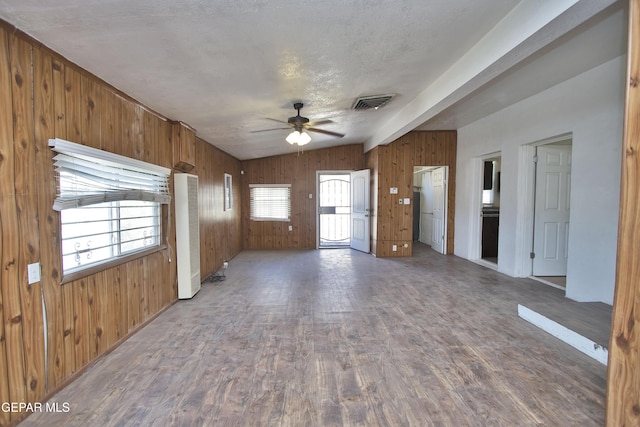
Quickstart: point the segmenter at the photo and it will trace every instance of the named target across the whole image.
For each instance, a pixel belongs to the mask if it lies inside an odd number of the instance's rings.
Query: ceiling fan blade
[[[328,119],[324,119],[326,120],[314,121],[312,121],[305,124],[305,127],[315,127],[313,126],[328,124],[333,123],[333,121]]]
[[[274,121],[280,123],[289,125],[289,123],[287,122],[276,119],[270,118],[264,118],[267,120]]]
[[[316,128],[307,127],[306,130],[312,132],[320,133],[340,138],[344,137],[346,135],[339,133],[325,130]]]
[[[256,133],[272,131],[281,130],[290,130],[290,127],[283,127],[281,128],[276,128],[266,129],[260,130],[250,131],[250,133]]]

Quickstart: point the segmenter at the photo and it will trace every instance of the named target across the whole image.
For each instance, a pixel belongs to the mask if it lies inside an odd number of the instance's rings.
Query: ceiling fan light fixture
[[[304,145],[310,142],[311,140],[311,138],[308,133],[304,132],[301,132],[298,140],[298,145]]]
[[[286,141],[291,144],[296,144],[300,146],[304,145],[310,142],[311,138],[308,133],[304,132],[294,131],[287,136]]]
[[[286,137],[286,141],[291,144],[297,144],[300,132],[296,131],[293,131]]]

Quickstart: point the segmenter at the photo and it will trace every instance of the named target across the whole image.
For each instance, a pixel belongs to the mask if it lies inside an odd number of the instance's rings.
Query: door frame
[[[473,165],[473,174],[475,181],[471,196],[471,210],[470,235],[474,237],[470,241],[470,259],[475,262],[493,270],[498,270],[498,264],[487,261],[482,258],[482,213],[483,205],[482,198],[484,175],[484,162],[491,159],[500,158],[502,167],[504,165],[502,151],[496,151],[475,158]],[[498,248],[498,254],[501,252]],[[498,263],[500,257],[498,255]]]
[[[319,207],[320,199],[320,180],[319,182],[320,175],[349,175],[355,171],[351,170],[317,170],[316,173],[315,196],[315,209],[316,231],[316,249],[320,249],[320,205]],[[328,246],[326,247],[321,247],[324,249],[328,249],[332,248]],[[345,245],[345,249],[350,247]]]
[[[449,200],[449,179],[450,169],[449,165],[424,165],[421,164],[413,166],[412,179],[412,188],[413,186],[413,179],[415,179],[416,169],[419,168],[423,168],[423,171],[432,171],[440,168],[444,168],[444,211],[443,226],[444,230],[443,253],[441,253],[447,255],[448,245],[448,234],[449,224],[448,222],[449,208],[448,204]],[[413,225],[414,216],[412,208],[411,213],[411,222]]]
[[[534,214],[536,189],[535,187],[536,169],[536,163],[534,160],[538,146],[569,140],[573,141],[573,132],[568,132],[559,135],[529,143],[521,146],[519,152],[519,164],[517,200],[516,230],[529,230],[526,232],[520,233],[516,233],[515,240],[515,268],[514,275],[517,277],[532,277],[533,267],[533,261],[530,254],[533,250],[533,237],[535,222]]]
[[[422,201],[424,193],[423,179],[425,173],[431,173],[438,166],[414,166],[413,170],[413,184],[415,190],[416,184],[416,174],[419,174],[420,180],[418,187],[420,187],[421,197],[419,201],[414,198],[413,202],[414,206],[420,204],[418,213],[419,217],[417,222],[418,224],[418,241],[431,247],[432,239],[432,229],[429,234],[428,242],[421,240],[421,236],[423,232],[422,221]],[[433,212],[426,212],[426,214],[431,215],[431,222],[429,225],[431,230],[433,220],[432,221]],[[415,227],[415,211],[414,213],[414,217],[412,222]],[[415,233],[414,229],[412,234]],[[431,176],[429,179],[431,180]]]
[[[444,169],[444,179],[443,200],[444,200],[443,207],[443,233],[442,252],[436,251],[446,256],[448,247],[447,243],[448,237],[448,202],[449,180],[449,166],[445,165],[443,166],[438,166],[433,169],[434,170],[442,168]],[[433,239],[433,229],[432,231],[432,241]],[[433,245],[430,246],[433,248]]]

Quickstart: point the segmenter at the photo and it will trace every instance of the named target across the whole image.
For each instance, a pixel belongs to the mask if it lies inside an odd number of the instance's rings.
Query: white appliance
[[[180,173],[174,175],[176,222],[176,239],[177,249],[176,253],[178,281],[178,299],[190,299],[201,289],[200,271],[199,219],[198,214],[198,176],[189,174]]]

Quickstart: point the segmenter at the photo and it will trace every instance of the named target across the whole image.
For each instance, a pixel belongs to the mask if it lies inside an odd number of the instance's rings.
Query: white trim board
[[[518,316],[575,348],[590,357],[596,360],[606,366],[608,358],[608,350],[604,347],[546,317],[524,306],[518,304]]]

